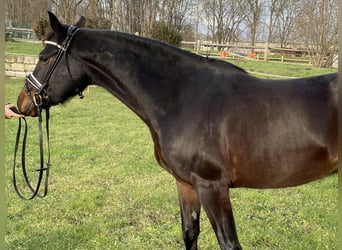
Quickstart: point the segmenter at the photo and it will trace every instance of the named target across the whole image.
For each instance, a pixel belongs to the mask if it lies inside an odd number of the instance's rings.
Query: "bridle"
[[[63,55],[64,56],[67,67],[68,72],[72,80],[72,82],[76,92],[79,94],[80,98],[83,98],[82,92],[78,88],[71,74],[70,69],[67,58],[67,51],[69,47],[71,41],[75,35],[75,34],[81,29],[75,26],[70,26],[68,29],[67,35],[62,45],[52,41],[44,41],[44,44],[48,45],[47,44],[55,46],[59,49],[56,55],[56,58],[53,63],[50,67],[42,84],[35,76],[34,76],[32,72],[26,77],[25,87],[27,93],[31,93],[28,87],[28,82],[32,86],[37,90],[37,94],[33,95],[33,101],[36,107],[42,105],[43,98],[47,99],[48,97],[47,90],[46,90],[50,79],[53,73],[61,59]]]
[[[82,93],[78,88],[71,74],[67,58],[67,51],[71,41],[75,35],[79,30],[79,28],[75,26],[70,26],[68,29],[67,36],[61,45],[52,41],[45,41],[43,43],[55,46],[59,49],[56,55],[56,57],[53,63],[48,70],[46,77],[42,83],[31,73],[26,77],[25,86],[26,95],[30,95],[37,111],[38,121],[39,139],[40,161],[40,166],[37,170],[39,173],[36,187],[34,188],[29,179],[27,174],[25,160],[27,129],[27,123],[25,118],[19,118],[19,122],[14,153],[13,176],[13,180],[14,188],[19,197],[26,200],[30,200],[36,197],[44,198],[47,194],[48,188],[48,181],[50,166],[50,154],[49,131],[49,108],[43,108],[47,111],[45,115],[46,121],[47,155],[47,164],[44,163],[44,145],[42,127],[42,120],[43,100],[49,98],[47,91],[47,87],[50,79],[58,64],[64,55],[67,68],[69,74],[76,92],[82,98],[84,97]],[[30,197],[25,197],[19,190],[17,183],[16,172],[17,164],[16,162],[17,154],[20,142],[21,126],[21,120],[24,120],[25,124],[24,136],[22,141],[21,164],[22,171],[24,178],[26,184],[32,194]],[[43,179],[44,171],[45,173],[44,190],[42,194],[39,194],[39,190]],[[37,91],[32,96],[28,84],[30,84]]]

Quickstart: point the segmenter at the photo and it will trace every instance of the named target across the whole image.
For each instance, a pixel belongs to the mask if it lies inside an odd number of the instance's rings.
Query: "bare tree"
[[[287,1],[289,0],[267,0],[268,9],[269,14],[268,31],[268,36],[267,41],[268,43],[272,42],[273,34],[274,29],[277,22],[280,17],[284,11],[284,7]]]
[[[241,0],[234,0],[230,1],[222,0],[203,0],[203,11],[208,30],[215,41],[215,42],[220,43],[232,42],[238,39],[237,31],[242,21],[242,16],[243,14],[241,6]]]
[[[86,2],[86,0],[52,0],[53,6],[52,4],[52,9],[53,9],[56,15],[58,15],[62,22],[71,24],[75,22],[79,17],[79,15],[83,15],[84,14],[82,10],[80,8],[82,3]]]
[[[254,46],[256,42],[258,26],[260,25],[261,16],[265,8],[266,4],[265,0],[246,0],[242,1],[240,6],[244,11],[245,14],[244,17],[245,22],[249,30],[250,40],[252,46]]]
[[[168,26],[176,28],[179,31],[181,31],[183,26],[185,26],[191,23],[191,17],[194,13],[193,12],[193,6],[197,3],[192,0],[160,0],[158,5],[159,9],[156,22],[157,21],[162,21],[168,25]]]
[[[274,38],[278,40],[282,48],[286,48],[289,44],[294,34],[297,17],[301,12],[301,8],[300,1],[296,0],[284,0],[283,10],[279,12],[278,18],[275,20],[275,24],[274,28],[272,32]],[[294,42],[294,40],[291,41]]]
[[[302,0],[302,10],[301,15],[297,17],[296,29],[301,40],[299,41],[306,44],[311,53],[313,64],[320,67],[328,67],[333,63],[333,59],[337,53],[338,41],[338,26],[337,22],[338,18],[338,9],[337,11],[338,0]]]
[[[8,22],[7,26],[8,25],[14,25],[20,27],[24,27],[31,28],[37,21],[47,19],[47,12],[50,8],[51,4],[51,1],[47,0],[6,0],[6,18]]]

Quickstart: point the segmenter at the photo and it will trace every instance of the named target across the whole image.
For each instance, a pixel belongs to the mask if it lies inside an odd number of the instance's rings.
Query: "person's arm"
[[[5,107],[5,118],[8,119],[13,118],[11,117],[21,118],[19,117],[24,117],[24,115],[20,114],[14,112],[11,108],[15,108],[16,110],[16,106],[14,104],[8,103],[10,104],[6,104]]]

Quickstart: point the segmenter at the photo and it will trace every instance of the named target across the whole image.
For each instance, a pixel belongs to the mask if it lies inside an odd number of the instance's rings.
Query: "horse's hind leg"
[[[200,218],[200,205],[195,191],[192,187],[187,184],[177,181],[177,187],[178,189],[181,212],[182,225],[183,239],[187,250],[197,250],[197,240],[200,230],[199,220]]]
[[[229,193],[226,186],[219,181],[206,180],[201,178],[197,176],[193,178],[196,190],[201,204],[204,209],[205,210],[214,230],[221,248],[223,250],[241,250],[242,248],[239,243],[234,220],[233,213],[229,197]]]

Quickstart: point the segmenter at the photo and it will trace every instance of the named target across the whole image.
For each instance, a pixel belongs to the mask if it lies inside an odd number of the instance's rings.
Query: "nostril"
[[[22,114],[26,116],[36,116],[36,111],[34,103],[33,104],[31,96],[26,96],[24,91],[22,91],[19,95],[17,99],[17,103],[18,111]]]

